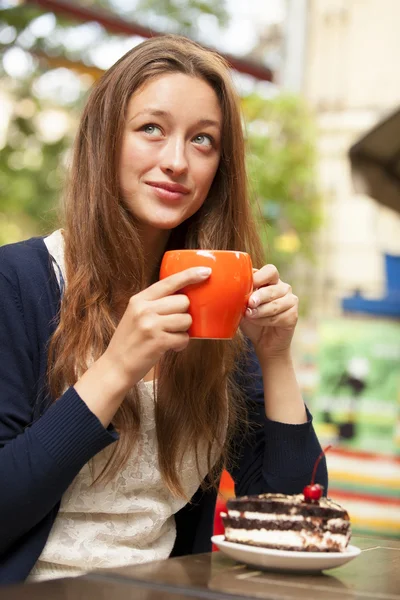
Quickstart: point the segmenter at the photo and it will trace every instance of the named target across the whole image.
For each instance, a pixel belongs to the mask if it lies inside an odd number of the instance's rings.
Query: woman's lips
[[[160,199],[169,201],[174,202],[182,200],[183,197],[189,193],[189,189],[179,184],[170,184],[158,182],[145,182],[152,188],[154,192]]]

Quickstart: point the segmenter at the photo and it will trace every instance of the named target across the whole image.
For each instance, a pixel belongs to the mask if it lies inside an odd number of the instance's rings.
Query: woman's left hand
[[[286,354],[289,350],[291,342],[298,319],[298,299],[293,293],[290,285],[280,280],[279,273],[274,265],[269,264],[258,270],[254,270],[253,277],[253,292],[249,298],[248,307],[241,323],[242,332],[252,341],[256,353],[264,358],[274,358]]]

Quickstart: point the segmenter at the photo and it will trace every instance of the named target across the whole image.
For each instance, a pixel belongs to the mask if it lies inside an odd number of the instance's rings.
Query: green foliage
[[[71,107],[68,102],[58,102],[54,99],[43,97],[38,93],[35,87],[42,73],[38,64],[33,63],[32,69],[25,77],[10,79],[2,75],[3,80],[2,93],[11,105],[11,114],[1,154],[0,165],[0,245],[20,238],[51,231],[57,221],[57,205],[64,179],[65,165],[68,151],[72,144],[73,126],[76,121],[81,103],[80,97]],[[66,121],[65,129],[61,127],[59,135],[51,126],[58,128],[60,122]],[[44,122],[51,130],[44,136]],[[63,108],[68,105],[68,112]],[[81,96],[85,93],[82,89]]]
[[[33,119],[18,117],[12,120],[9,130],[9,142],[2,151],[2,158],[0,162],[0,212],[7,215],[8,219],[23,221],[25,226],[33,233],[40,233],[50,230],[56,221],[56,213],[55,208],[63,180],[63,171],[62,160],[70,141],[67,135],[52,143],[41,142],[36,133]],[[0,226],[0,243],[7,241],[7,235],[2,235]]]
[[[6,9],[2,8],[0,10],[0,21],[12,27],[15,27],[18,32],[23,31],[29,24],[32,20],[38,17],[44,13],[41,9],[31,5],[26,5],[22,11],[21,6],[17,6],[10,8]]]
[[[307,108],[300,98],[286,95],[278,95],[268,100],[255,95],[250,95],[241,100],[247,128],[247,161],[251,193],[261,209],[261,215],[266,224],[262,229],[267,250],[268,262],[275,263],[282,272],[287,272],[295,257],[303,257],[309,260],[313,257],[313,237],[320,224],[320,199],[316,184],[316,163],[314,133],[312,119]]]
[[[140,0],[137,8],[139,12],[150,16],[155,14],[165,19],[165,26],[173,31],[188,35],[196,35],[197,26],[198,20],[201,16],[206,15],[214,17],[220,26],[226,25],[229,19],[224,0],[188,0],[184,3],[180,0]],[[182,9],[184,4],[184,11]]]

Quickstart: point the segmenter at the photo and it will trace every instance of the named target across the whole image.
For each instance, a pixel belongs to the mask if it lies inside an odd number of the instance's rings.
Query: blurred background
[[[92,83],[126,51],[147,37],[168,32],[182,33],[224,54],[232,66],[232,74],[240,94],[245,121],[250,192],[261,211],[260,224],[267,260],[277,265],[284,280],[290,281],[300,299],[301,315],[294,346],[297,375],[323,445],[333,446],[326,456],[330,472],[329,495],[349,509],[354,531],[400,538],[400,73],[400,2],[393,0],[158,0],[0,0],[0,245],[51,232],[57,225],[57,209],[79,116]],[[221,530],[219,511],[233,491],[231,479],[224,473],[214,528]]]

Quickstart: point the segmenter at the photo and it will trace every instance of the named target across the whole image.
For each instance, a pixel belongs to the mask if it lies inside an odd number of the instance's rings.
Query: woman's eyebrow
[[[198,126],[206,127],[207,126],[213,126],[219,129],[221,128],[221,124],[218,121],[206,118],[202,118],[197,121],[196,124]]]
[[[130,118],[129,121],[133,120],[140,116],[146,116],[162,117],[167,118],[172,116],[170,112],[160,109],[154,109],[148,108],[140,111]],[[209,126],[213,126],[219,129],[221,128],[220,122],[216,120],[207,118],[201,118],[196,121],[194,125],[204,127]]]
[[[130,121],[140,116],[145,115],[160,117],[166,117],[171,116],[169,112],[159,109],[153,109],[150,108],[140,111],[130,118]]]

